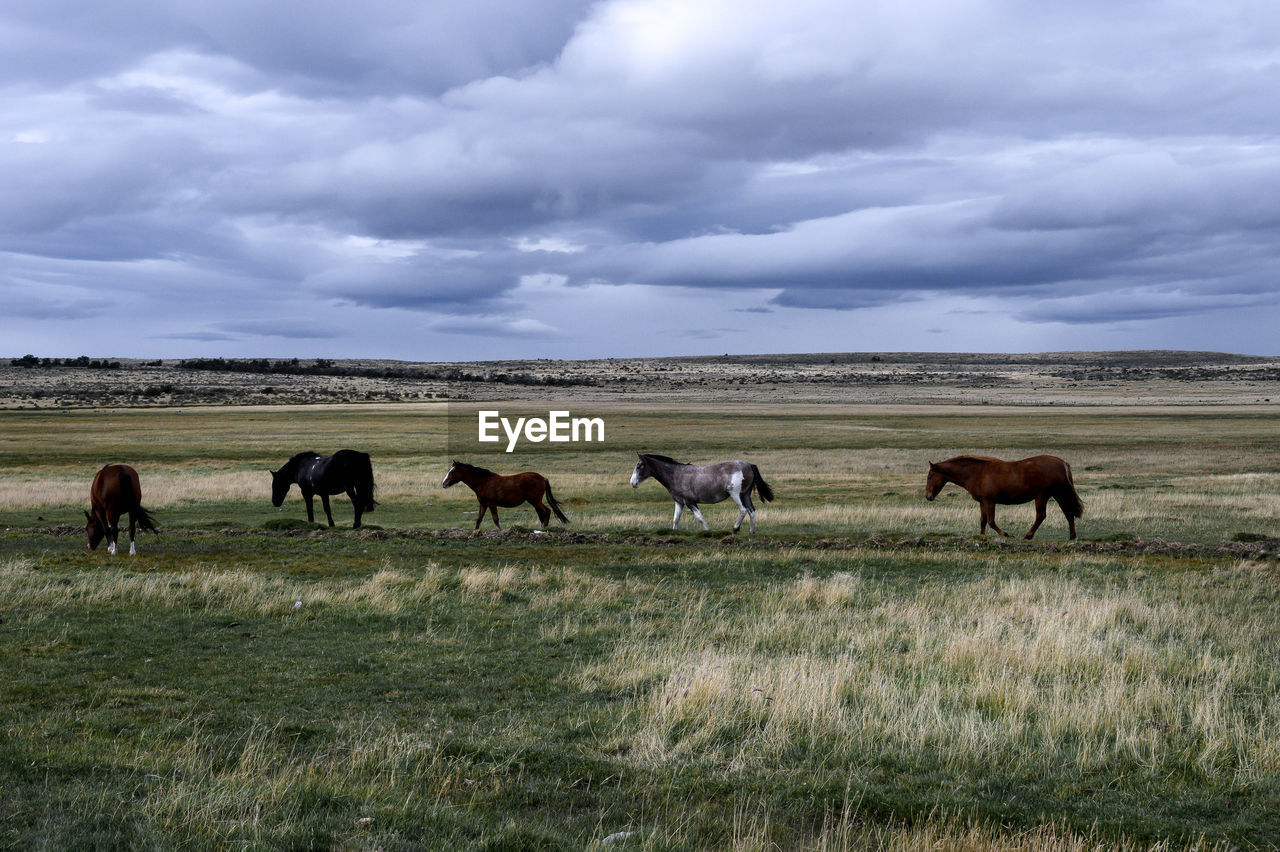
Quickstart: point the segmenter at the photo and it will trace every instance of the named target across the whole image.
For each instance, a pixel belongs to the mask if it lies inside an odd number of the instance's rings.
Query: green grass
[[[696,414],[614,410],[607,446],[525,454],[489,466],[547,472],[575,524],[534,536],[530,509],[504,511],[505,534],[470,535],[470,493],[437,489],[447,460],[440,409],[350,409],[0,414],[0,803],[0,844],[10,848],[581,848],[632,830],[622,848],[890,848],[1059,849],[1216,845],[1270,849],[1280,843],[1280,731],[1276,563],[1268,536],[1276,535],[1280,456],[1271,419],[1231,410],[1126,411],[851,409]],[[922,502],[925,461],[970,450],[1016,455],[1050,450],[1071,460],[1088,510],[1075,546],[1052,514],[1034,544],[976,541],[977,509],[967,498]],[[730,509],[708,507],[713,533],[670,532],[670,502],[656,485],[626,486],[635,448],[703,460],[743,456],[757,462],[780,496],[761,512],[759,534],[726,539]],[[295,491],[282,514],[269,506],[266,471],[295,451],[370,448],[383,490],[372,530],[309,528]],[[140,537],[138,558],[87,552],[77,520],[92,472],[107,459],[134,463],[164,532]],[[1031,521],[1024,507],[1001,510],[1015,531]],[[339,527],[351,524],[346,498],[333,501]],[[193,473],[205,496],[182,496]]]

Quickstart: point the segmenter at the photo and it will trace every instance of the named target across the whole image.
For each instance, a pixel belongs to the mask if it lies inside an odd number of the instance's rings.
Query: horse
[[[953,482],[966,490],[981,507],[980,535],[985,535],[988,524],[1001,536],[1008,536],[995,522],[995,504],[1020,504],[1035,500],[1036,519],[1024,537],[1031,540],[1046,516],[1046,505],[1049,497],[1056,501],[1068,522],[1070,539],[1076,539],[1075,519],[1083,517],[1083,504],[1075,489],[1069,464],[1056,456],[1041,455],[1011,462],[984,456],[962,455],[937,463],[930,462],[925,491],[925,498],[932,502],[947,482]]]
[[[689,507],[706,532],[709,527],[698,506],[699,503],[717,503],[731,497],[741,511],[733,528],[734,533],[738,532],[745,516],[750,516],[750,532],[755,533],[755,507],[751,499],[751,492],[754,488],[765,502],[774,500],[774,493],[761,475],[756,465],[740,460],[729,461],[703,466],[682,463],[663,455],[638,453],[638,460],[630,481],[633,488],[638,487],[646,478],[653,477],[665,487],[675,503],[672,530],[678,529],[683,509]]]
[[[108,540],[108,554],[116,555],[119,530],[118,520],[122,514],[129,513],[130,556],[136,555],[135,534],[137,525],[148,531],[158,532],[153,516],[141,506],[141,490],[138,474],[131,466],[124,464],[108,464],[98,471],[92,482],[90,491],[91,511],[85,513],[89,549],[94,551],[104,537]]]
[[[446,489],[459,482],[466,484],[475,494],[479,502],[479,511],[475,524],[477,531],[487,511],[491,513],[495,527],[500,529],[497,507],[510,508],[529,502],[537,514],[542,527],[547,528],[552,511],[562,523],[569,523],[554,496],[549,481],[537,472],[524,472],[511,475],[501,475],[487,469],[454,460],[443,480],[441,487]],[[550,509],[542,504],[544,494]]]
[[[373,511],[378,504],[374,499],[375,485],[370,456],[366,453],[344,448],[327,458],[309,450],[296,454],[277,470],[270,471],[272,478],[272,505],[280,508],[291,486],[297,484],[306,503],[308,522],[314,523],[313,496],[319,494],[330,528],[334,525],[328,496],[346,493],[354,507],[354,528],[360,528],[363,513]]]

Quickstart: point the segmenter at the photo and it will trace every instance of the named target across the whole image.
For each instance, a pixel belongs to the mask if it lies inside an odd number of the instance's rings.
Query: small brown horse
[[[476,495],[480,506],[475,525],[477,530],[487,511],[491,512],[495,527],[500,529],[497,507],[509,508],[517,506],[527,501],[534,507],[543,528],[547,527],[552,511],[563,524],[569,522],[552,493],[550,483],[542,475],[535,472],[525,472],[512,475],[500,475],[488,470],[454,460],[442,483],[442,487],[447,489],[458,482],[464,482]],[[550,509],[542,504],[544,493]]]
[[[127,513],[129,517],[130,556],[137,554],[134,540],[136,527],[141,526],[145,531],[158,532],[152,516],[141,504],[141,490],[138,474],[131,466],[123,464],[107,464],[95,476],[90,490],[91,512],[85,512],[89,550],[94,550],[105,536],[108,542],[108,552],[113,555],[117,552],[120,515]]]
[[[1024,537],[1030,540],[1045,519],[1047,502],[1050,497],[1057,502],[1067,520],[1071,540],[1076,538],[1075,520],[1083,516],[1083,504],[1074,488],[1070,466],[1063,460],[1055,456],[1041,455],[1010,462],[990,457],[963,455],[930,465],[925,492],[925,498],[931,502],[949,481],[965,489],[981,507],[981,535],[989,524],[1001,536],[1008,536],[995,523],[995,504],[1020,504],[1035,500],[1036,520]]]

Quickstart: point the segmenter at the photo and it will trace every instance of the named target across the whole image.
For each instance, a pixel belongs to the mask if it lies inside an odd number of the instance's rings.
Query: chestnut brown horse
[[[500,529],[497,507],[510,508],[528,502],[533,506],[544,529],[548,526],[551,512],[563,523],[569,522],[552,493],[550,483],[542,475],[535,472],[525,472],[512,475],[500,475],[486,469],[460,462],[455,460],[442,482],[442,488],[448,488],[460,481],[472,489],[478,499],[480,508],[474,526],[478,529],[487,510],[491,513],[495,526]],[[542,504],[544,494],[550,509]]]
[[[1075,520],[1083,516],[1083,504],[1074,487],[1070,466],[1062,459],[1049,455],[1041,455],[1010,462],[990,457],[963,455],[930,465],[925,492],[925,498],[931,502],[949,481],[965,489],[981,507],[980,534],[984,535],[988,524],[1001,536],[1007,536],[995,523],[995,504],[1020,504],[1035,500],[1036,519],[1024,538],[1031,539],[1045,518],[1047,501],[1051,498],[1057,502],[1068,522],[1070,538],[1076,539]]]
[[[107,464],[95,476],[90,490],[91,512],[85,512],[89,550],[94,550],[105,536],[108,542],[108,552],[113,555],[117,552],[120,515],[127,513],[129,517],[130,556],[136,555],[135,530],[137,526],[153,532],[158,532],[153,518],[148,511],[141,506],[141,490],[138,474],[131,466],[124,464]]]

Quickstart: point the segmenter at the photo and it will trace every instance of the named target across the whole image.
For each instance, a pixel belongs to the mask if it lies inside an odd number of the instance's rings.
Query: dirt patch
[[[420,529],[353,529],[318,527],[292,527],[275,529],[165,530],[164,535],[179,538],[207,536],[232,537],[258,536],[288,538],[303,536],[325,536],[377,541],[412,539],[425,540],[526,542],[555,546],[614,544],[666,549],[681,548],[696,549],[785,550],[804,547],[816,550],[953,550],[1019,553],[1059,553],[1068,552],[1123,555],[1200,556],[1223,555],[1241,559],[1263,560],[1280,558],[1280,537],[1243,541],[1223,541],[1215,543],[1183,543],[1158,539],[1047,541],[957,536],[887,536],[880,534],[864,537],[781,538],[758,536],[643,535],[620,533],[542,532],[528,529],[470,530],[460,528]],[[34,530],[55,537],[84,534],[83,528],[64,524]]]

